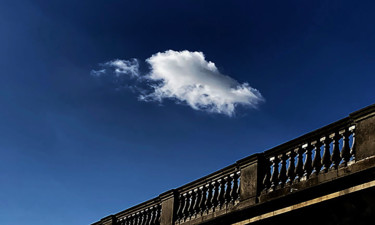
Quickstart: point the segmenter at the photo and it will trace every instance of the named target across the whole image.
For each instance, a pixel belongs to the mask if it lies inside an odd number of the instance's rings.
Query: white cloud
[[[107,72],[106,71],[105,69],[100,69],[102,70],[93,70],[91,71],[91,75],[98,77],[99,77]]]
[[[162,101],[164,99],[171,99],[186,103],[194,109],[223,114],[230,116],[234,115],[236,106],[241,105],[255,108],[263,99],[259,91],[251,87],[246,83],[241,84],[232,78],[221,73],[217,68],[214,63],[206,60],[202,52],[178,51],[169,50],[165,52],[155,54],[146,60],[151,66],[151,72],[145,77],[149,80],[159,82],[152,86],[153,92],[149,94],[141,96],[141,99],[148,100]]]
[[[128,60],[115,60],[102,64],[102,69],[90,72],[94,75],[101,76],[107,73],[109,68],[118,77],[125,74],[137,81],[135,89],[139,91],[139,99],[146,101],[156,101],[160,102],[165,99],[169,99],[180,103],[184,103],[196,110],[200,110],[212,113],[218,113],[230,116],[234,116],[236,107],[240,105],[248,107],[256,108],[258,104],[264,100],[259,91],[253,88],[247,83],[241,83],[228,76],[223,74],[219,71],[214,63],[206,60],[202,52],[178,51],[168,50],[168,51],[156,53],[145,61],[150,65],[150,72],[142,76],[139,73],[139,64],[136,59]],[[138,87],[146,85],[146,89]]]
[[[111,61],[101,64],[101,67],[104,69],[98,70],[93,70],[92,69],[91,74],[95,76],[100,76],[106,74],[109,70],[113,70],[114,74],[118,77],[124,75],[128,75],[132,78],[138,77],[139,75],[139,64],[137,59],[125,60],[116,59]]]

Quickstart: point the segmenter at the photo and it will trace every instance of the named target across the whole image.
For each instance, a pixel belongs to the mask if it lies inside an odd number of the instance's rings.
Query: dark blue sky
[[[0,224],[70,225],[87,224],[141,202],[233,163],[240,158],[265,150],[339,119],[360,108],[375,103],[375,13],[375,1],[231,1],[148,1],[90,0],[84,1],[58,0],[7,1],[0,3],[0,180]],[[256,109],[240,107],[234,117],[194,110],[188,106],[165,100],[162,104],[138,101],[136,94],[128,90],[117,91],[111,84],[93,78],[89,73],[101,63],[118,58],[122,59],[139,58],[142,63],[154,53],[170,50],[200,51],[224,73],[241,83],[247,82],[261,92],[266,101]]]

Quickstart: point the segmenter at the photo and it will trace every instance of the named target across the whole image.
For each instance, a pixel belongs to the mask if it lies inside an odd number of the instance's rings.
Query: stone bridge
[[[103,218],[92,225],[178,225],[207,224],[228,224],[239,225],[252,224],[256,225],[281,223],[310,225],[319,223],[324,224],[367,224],[375,218],[375,104],[350,114],[345,118],[266,151],[242,159],[227,167],[180,187],[166,192],[155,198],[118,213]]]

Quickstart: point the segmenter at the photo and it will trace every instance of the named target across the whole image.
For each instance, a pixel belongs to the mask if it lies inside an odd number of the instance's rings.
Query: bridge
[[[227,167],[178,188],[167,191],[152,199],[118,213],[103,218],[91,225],[182,225],[205,224],[224,224],[243,225],[247,224],[262,225],[279,223],[298,224],[368,224],[369,219],[375,219],[375,104],[352,113],[347,117],[266,151],[239,160]]]

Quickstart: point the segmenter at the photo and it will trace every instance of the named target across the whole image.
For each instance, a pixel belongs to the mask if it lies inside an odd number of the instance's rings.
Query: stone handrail
[[[194,218],[222,210],[233,206],[238,203],[239,195],[240,172],[235,164],[224,169],[208,176],[186,185],[176,190],[177,196],[176,195],[177,201],[176,222],[181,223]]]
[[[240,160],[229,166],[204,177],[175,189],[166,192],[153,199],[119,213],[104,218],[93,225],[152,225],[197,224],[213,220],[226,215],[256,206],[265,202],[291,194],[292,190],[303,190],[363,170],[360,162],[375,156],[375,104],[351,114],[345,118],[266,151],[262,153],[255,154]],[[375,160],[370,163],[364,163],[365,167],[375,167]]]
[[[292,142],[268,151],[264,153],[266,160],[264,164],[265,168],[265,173],[262,184],[263,191],[269,191],[285,185],[306,180],[321,173],[327,173],[329,169],[336,169],[346,166],[355,161],[355,127],[354,122],[347,118],[342,120],[299,138]]]
[[[154,198],[143,203],[123,211],[114,215],[109,216],[92,225],[112,224],[123,225],[141,224],[148,225],[159,225],[160,223],[161,207],[161,203],[160,198]]]

